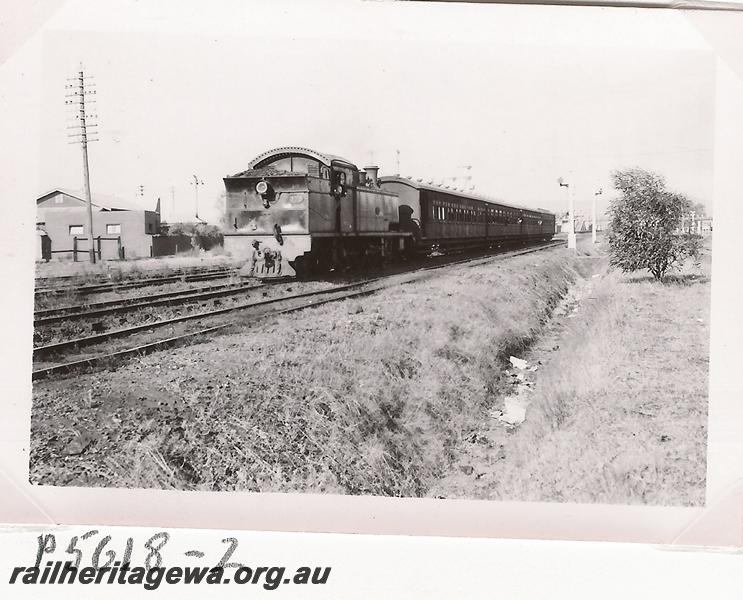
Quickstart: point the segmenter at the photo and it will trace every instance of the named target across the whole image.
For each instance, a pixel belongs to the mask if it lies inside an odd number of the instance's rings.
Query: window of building
[[[60,194],[56,196],[55,197],[54,201],[56,204],[60,204],[63,203],[64,199],[64,197]]]
[[[83,235],[84,233],[84,226],[82,225],[70,225],[69,228],[69,235]]]
[[[108,235],[115,234],[120,234],[121,232],[121,225],[119,224],[107,224],[106,227],[106,232]]]

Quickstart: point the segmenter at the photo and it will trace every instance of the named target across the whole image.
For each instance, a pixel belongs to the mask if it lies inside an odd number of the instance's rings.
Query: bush
[[[193,249],[209,250],[223,244],[223,236],[218,226],[201,223],[173,223],[168,230],[167,235],[171,236],[180,235],[185,235],[190,236]]]
[[[701,238],[696,235],[677,232],[683,215],[691,210],[691,202],[684,196],[667,190],[662,176],[637,168],[613,172],[614,187],[621,192],[621,196],[610,203],[611,222],[608,236],[610,264],[626,272],[648,270],[656,280],[662,280],[667,272],[679,266],[689,257],[696,258],[701,247]]]

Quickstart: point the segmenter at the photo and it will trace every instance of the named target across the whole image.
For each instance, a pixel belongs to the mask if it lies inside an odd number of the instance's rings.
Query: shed
[[[155,211],[146,210],[115,197],[103,194],[93,194],[91,200],[93,211],[93,236],[101,259],[135,258],[152,256],[152,237],[160,233],[160,220],[159,203]],[[73,248],[83,253],[88,252],[88,240],[86,206],[83,193],[60,188],[56,188],[43,194],[37,198],[37,227],[42,227],[51,241],[51,251],[54,258],[73,258]]]

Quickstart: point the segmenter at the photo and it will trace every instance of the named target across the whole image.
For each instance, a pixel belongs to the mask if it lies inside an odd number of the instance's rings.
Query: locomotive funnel
[[[378,176],[379,166],[365,166],[364,170],[370,180],[373,186],[378,187]]]

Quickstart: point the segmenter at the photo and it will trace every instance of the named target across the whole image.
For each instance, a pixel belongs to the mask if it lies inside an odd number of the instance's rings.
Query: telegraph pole
[[[464,169],[466,173],[463,177],[465,184],[465,189],[474,190],[474,186],[470,186],[472,178],[471,171],[473,165],[466,165],[459,168]]]
[[[199,185],[204,185],[204,183],[197,175],[193,175],[194,182],[193,180],[190,185],[193,185],[195,190],[195,209],[196,207],[195,215],[196,219],[202,221],[198,214],[198,189]]]
[[[70,83],[66,85],[66,89],[71,91],[65,96],[70,99],[64,102],[68,105],[78,105],[78,113],[75,118],[79,123],[69,128],[77,131],[67,135],[74,140],[69,143],[80,143],[82,148],[83,163],[84,192],[87,209],[87,233],[89,249],[89,259],[92,265],[96,263],[93,230],[92,205],[90,187],[88,154],[87,149],[87,143],[98,140],[88,138],[88,129],[98,126],[87,121],[94,116],[86,114],[86,96],[95,95],[94,85],[89,83],[90,77],[86,78],[81,63],[77,77],[67,79]],[[88,99],[87,104],[94,103],[94,100]]]
[[[576,235],[574,229],[574,203],[572,183],[565,182],[561,176],[558,180],[560,187],[565,187],[567,192],[569,208],[568,243],[568,249],[575,249],[577,245],[576,242]]]
[[[170,190],[171,194],[171,214],[170,218],[174,221],[175,209],[175,186],[171,186]]]
[[[603,194],[602,188],[598,188],[600,189],[594,194],[592,208],[592,243],[594,244],[596,243],[597,235],[596,231],[597,229],[597,216],[596,197]]]

